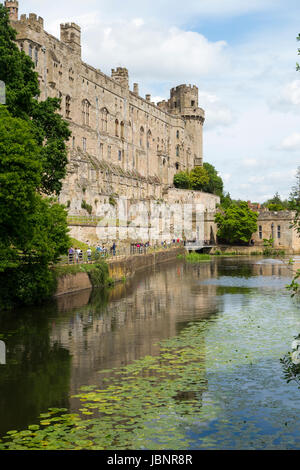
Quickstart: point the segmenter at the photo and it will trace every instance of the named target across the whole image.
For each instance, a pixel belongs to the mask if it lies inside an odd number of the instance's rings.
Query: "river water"
[[[136,385],[135,405],[127,412],[133,422],[135,415],[141,416],[142,410],[137,411],[137,399],[150,410],[140,422],[139,440],[134,444],[139,449],[300,449],[300,391],[295,381],[287,382],[280,359],[291,349],[291,342],[300,332],[300,304],[291,298],[285,287],[291,281],[291,271],[287,265],[279,261],[253,257],[230,258],[216,258],[209,262],[190,264],[180,260],[151,268],[108,291],[86,291],[73,295],[62,297],[44,306],[2,314],[0,318],[0,337],[6,344],[6,365],[0,365],[0,436],[11,430],[22,430],[39,421],[38,416],[52,407],[64,408],[71,412],[77,412],[82,405],[78,397],[73,397],[84,387],[105,387],[101,371],[126,369],[143,363],[143,381]],[[190,348],[190,358],[182,369],[182,358],[163,353],[175,339],[185,355]],[[168,380],[168,388],[173,388],[166,399],[164,388],[158,389],[155,380]],[[105,372],[106,387],[116,379],[114,372]],[[148,391],[148,402],[138,395],[146,386]],[[166,377],[166,360],[172,375],[171,379]],[[133,432],[132,428],[122,425],[127,436]],[[119,376],[118,388],[113,389],[119,393],[123,378]],[[109,412],[112,416],[119,412],[116,408]],[[155,401],[161,399],[159,408]],[[177,381],[176,366],[180,377]]]

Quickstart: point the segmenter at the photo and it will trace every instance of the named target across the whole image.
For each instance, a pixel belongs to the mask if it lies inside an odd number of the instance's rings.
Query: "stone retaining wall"
[[[124,258],[109,260],[107,263],[109,267],[109,276],[116,282],[134,276],[136,272],[151,266],[164,262],[175,260],[178,254],[185,253],[184,248],[176,248],[163,251],[155,252],[143,255],[134,255]],[[55,296],[59,296],[83,290],[92,288],[92,284],[87,273],[81,272],[79,273],[63,275],[60,279],[59,277],[57,289]]]

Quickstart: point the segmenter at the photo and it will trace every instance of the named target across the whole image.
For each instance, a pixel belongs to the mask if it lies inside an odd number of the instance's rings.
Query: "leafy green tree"
[[[36,129],[37,140],[41,148],[41,157],[43,165],[43,173],[41,183],[41,191],[45,194],[51,195],[54,194],[59,194],[62,188],[62,182],[66,174],[66,169],[68,161],[67,155],[66,140],[68,140],[71,134],[68,125],[57,112],[60,108],[60,100],[56,98],[48,99],[42,103],[35,100],[31,114],[33,123]]]
[[[9,111],[15,116],[28,119],[31,114],[34,97],[40,95],[37,74],[34,70],[34,65],[32,61],[24,52],[20,52],[15,42],[16,36],[16,31],[11,27],[7,9],[0,3],[0,79],[6,84],[6,100]]]
[[[191,170],[190,175],[190,185],[191,189],[195,190],[204,191],[204,188],[208,185],[209,181],[209,177],[208,173],[204,167],[196,167]]]
[[[185,189],[189,189],[190,187],[190,177],[188,172],[186,171],[181,171],[183,172],[178,172],[178,173],[174,175],[174,186],[177,188]]]
[[[67,231],[67,214],[63,207],[51,199],[43,197],[37,192],[42,178],[43,168],[42,161],[40,157],[41,149],[34,137],[33,125],[30,121],[12,117],[2,104],[0,107],[0,309],[21,303],[30,303],[48,296],[52,292],[54,280],[49,269],[49,264],[56,262],[61,254],[66,252],[70,243]]]
[[[45,194],[59,194],[62,187],[62,180],[66,175],[67,157],[66,142],[71,134],[68,125],[58,113],[60,106],[60,100],[55,98],[49,98],[43,102],[38,102],[37,98],[40,94],[38,76],[34,69],[34,63],[25,53],[20,51],[15,43],[16,31],[11,27],[7,10],[4,6],[0,4],[0,80],[6,84],[6,107],[13,117],[20,117],[25,120],[29,120],[33,123],[32,132],[42,149],[39,155],[43,166],[42,177],[39,190]]]
[[[206,192],[210,193],[215,194],[221,197],[223,194],[223,187],[224,187],[222,178],[219,176],[214,166],[209,163],[205,162],[202,167],[207,171],[209,177],[209,181],[207,185],[204,186],[203,190]]]
[[[215,215],[215,221],[218,227],[218,231],[217,234],[219,241],[230,244],[248,244],[253,233],[257,231],[257,222],[258,214],[250,209],[249,208],[247,202],[243,201],[238,204],[233,203],[226,208],[222,210]]]
[[[220,200],[220,206],[224,209],[228,208],[233,202],[233,201],[228,191],[226,194],[222,194]]]

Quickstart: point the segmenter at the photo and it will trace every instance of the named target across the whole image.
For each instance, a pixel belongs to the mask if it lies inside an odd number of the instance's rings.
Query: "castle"
[[[213,213],[220,198],[210,194],[174,189],[173,182],[175,173],[203,165],[203,126],[205,119],[205,114],[198,104],[198,87],[190,85],[180,85],[170,90],[170,99],[156,104],[151,101],[151,95],[139,96],[139,84],[135,83],[130,91],[128,69],[120,67],[113,69],[110,77],[82,61],[81,52],[81,28],[75,23],[60,24],[60,40],[45,31],[43,19],[35,14],[23,15],[19,16],[19,1],[5,1],[5,6],[9,11],[12,26],[17,32],[17,43],[19,48],[31,57],[37,71],[41,93],[40,100],[50,97],[61,97],[61,114],[69,124],[72,136],[68,144],[69,150],[68,172],[60,196],[60,202],[67,205],[70,216],[81,215],[88,215],[85,208],[90,207],[89,213],[96,214],[100,205],[124,196],[131,201],[163,200],[169,203],[201,202],[208,213]],[[208,233],[216,230],[213,221],[207,229]],[[81,238],[86,236],[74,228],[74,234]]]

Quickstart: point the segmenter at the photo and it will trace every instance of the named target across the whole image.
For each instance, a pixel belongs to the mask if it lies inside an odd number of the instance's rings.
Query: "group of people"
[[[71,247],[69,250],[69,263],[79,263],[83,261],[83,252],[81,248],[75,248]],[[92,259],[92,252],[91,248],[88,248],[86,252],[87,256],[87,258],[90,262]]]
[[[68,254],[68,258],[69,264],[71,264],[76,263],[74,264],[80,263],[86,261],[89,263],[92,262],[93,258],[93,251],[91,247],[89,246],[85,253],[84,252],[81,248],[75,247],[76,248],[71,247],[69,250]],[[98,244],[95,249],[95,258],[102,257],[107,257],[108,255],[108,249],[103,245]],[[112,256],[116,256],[116,243],[114,242],[109,251]]]

